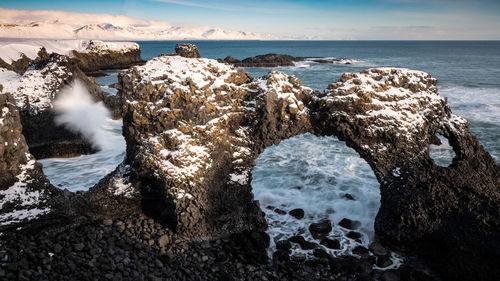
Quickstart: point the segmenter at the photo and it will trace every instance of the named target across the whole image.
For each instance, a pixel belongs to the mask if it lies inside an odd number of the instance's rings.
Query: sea
[[[498,164],[500,160],[500,41],[182,41],[196,44],[202,57],[215,59],[230,56],[239,59],[268,53],[285,54],[300,57],[346,58],[353,60],[351,64],[324,64],[309,62],[301,62],[294,66],[273,68],[244,68],[254,77],[262,76],[272,70],[279,70],[301,79],[304,85],[316,90],[323,90],[330,83],[336,82],[343,73],[378,67],[401,67],[424,71],[438,79],[438,94],[446,97],[453,113],[466,118],[469,122],[473,133]],[[274,247],[274,242],[295,235],[302,235],[308,240],[313,240],[308,230],[309,224],[328,218],[334,225],[330,238],[340,240],[340,249],[328,251],[335,255],[350,254],[353,248],[361,244],[367,246],[374,238],[374,220],[380,204],[379,185],[370,167],[356,152],[334,137],[317,137],[306,133],[284,141],[277,146],[268,147],[258,158],[252,173],[252,190],[266,216],[271,243],[270,252]],[[124,160],[125,142],[121,134],[121,122],[109,120],[108,125],[102,128],[109,136],[110,146],[95,154],[63,159],[42,159],[44,171],[54,185],[74,191],[86,191]],[[164,53],[172,53],[176,44],[181,41],[139,41],[143,59],[148,59]],[[454,154],[445,138],[441,138],[443,145],[430,147],[430,153],[437,165],[448,166]],[[358,241],[347,238],[348,229],[339,226],[338,222],[345,218],[355,221],[361,237]],[[116,82],[119,71],[109,70],[108,76],[97,78],[104,90],[112,91],[107,86]],[[304,210],[305,216],[302,220],[275,212],[276,208],[287,212],[298,207]],[[393,266],[397,266],[399,258],[395,254]],[[299,248],[293,247],[293,252],[301,252]]]

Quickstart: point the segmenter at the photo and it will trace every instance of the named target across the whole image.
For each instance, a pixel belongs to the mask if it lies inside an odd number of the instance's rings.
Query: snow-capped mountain
[[[194,24],[172,23],[165,21],[136,19],[124,16],[115,16],[103,14],[88,14],[60,11],[30,10],[17,10],[0,8],[0,38],[78,39],[125,40],[168,40],[191,39],[225,39],[229,40],[242,39],[250,40],[255,39],[261,39],[259,35],[252,33],[237,31],[228,31],[215,27],[211,27]]]

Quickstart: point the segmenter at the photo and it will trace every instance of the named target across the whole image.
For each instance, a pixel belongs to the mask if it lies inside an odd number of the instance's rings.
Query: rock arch
[[[437,94],[436,80],[424,72],[388,68],[368,70],[352,74],[344,74],[337,83],[331,84],[324,92],[315,92],[304,86],[298,78],[274,71],[256,80],[243,71],[209,59],[191,59],[174,56],[160,56],[149,61],[143,66],[135,67],[120,75],[124,118],[124,133],[127,143],[127,162],[132,168],[134,180],[138,189],[160,194],[168,211],[157,215],[174,219],[173,225],[180,235],[202,237],[223,235],[248,230],[263,230],[266,226],[257,202],[253,201],[249,176],[256,157],[268,146],[302,133],[311,132],[317,135],[335,136],[357,151],[371,166],[381,186],[381,207],[376,219],[376,234],[385,244],[417,253],[429,258],[446,277],[466,276],[487,279],[499,259],[500,223],[498,211],[500,206],[498,166],[470,133],[467,121],[452,114],[445,100]],[[437,167],[429,157],[428,146],[431,138],[437,132],[448,138],[457,156],[450,167]],[[452,254],[453,263],[440,262],[446,252]],[[467,269],[458,265],[469,262]]]

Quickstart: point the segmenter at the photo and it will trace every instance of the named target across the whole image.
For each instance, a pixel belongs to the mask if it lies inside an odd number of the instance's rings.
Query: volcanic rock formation
[[[276,71],[255,79],[244,71],[214,60],[165,55],[150,60],[142,66],[136,66],[119,74],[121,103],[124,120],[123,133],[127,143],[126,161],[82,198],[74,199],[79,209],[69,211],[94,217],[113,217],[136,212],[141,212],[167,226],[178,235],[186,238],[227,236],[236,233],[249,233],[258,252],[269,244],[263,233],[267,224],[251,190],[251,171],[259,154],[267,147],[288,138],[308,132],[321,136],[335,136],[357,151],[371,167],[380,183],[381,206],[375,222],[376,235],[386,248],[402,250],[423,257],[447,280],[465,279],[490,280],[499,274],[497,265],[500,260],[500,180],[498,166],[470,132],[467,121],[451,113],[445,99],[438,95],[435,79],[426,73],[404,69],[380,68],[345,74],[321,93],[303,86],[298,78]],[[457,155],[449,167],[438,167],[429,156],[429,146],[437,133],[447,137]],[[0,168],[10,175],[3,188],[9,186],[17,177],[21,183],[29,181],[19,178],[28,159],[12,160],[13,170],[2,157]],[[18,128],[14,119],[6,119],[8,128]],[[332,268],[344,267],[340,261],[331,263]],[[305,256],[294,256],[291,260],[299,263]],[[55,75],[63,75],[58,68],[49,72]],[[9,150],[15,159],[20,151]],[[32,104],[40,106],[34,99],[29,104],[33,112]],[[360,253],[369,255],[368,250],[360,248]],[[319,248],[314,255],[325,256]],[[20,138],[18,134],[1,138]]]
[[[298,62],[309,62],[329,64],[350,64],[355,60],[344,58],[324,58],[302,57],[295,57],[290,55],[278,54],[266,54],[264,55],[258,55],[253,57],[249,57],[242,60],[241,61],[233,57],[229,56],[223,59],[218,59],[218,62],[225,63],[233,65],[237,67],[271,67],[294,66]]]
[[[156,207],[164,210],[160,215],[178,232],[190,236],[213,236],[246,229],[262,229],[266,226],[258,207],[251,195],[250,172],[258,155],[266,147],[298,134],[310,132],[320,136],[336,136],[358,152],[371,166],[381,185],[382,202],[375,226],[378,237],[387,245],[419,254],[429,259],[446,278],[474,277],[486,280],[496,271],[494,264],[499,261],[500,201],[498,166],[470,133],[467,121],[451,113],[445,99],[437,95],[436,80],[424,72],[387,68],[367,70],[360,73],[344,74],[337,83],[331,84],[324,92],[312,92],[295,77],[274,71],[259,79],[253,79],[243,72],[212,60],[163,56],[150,60],[143,66],[134,68],[120,76],[124,101],[124,132],[127,142],[127,159],[137,177],[148,184],[149,190],[162,198]],[[438,167],[429,156],[429,145],[437,132],[448,138],[457,155],[450,167]],[[452,253],[453,263],[439,261],[449,261],[448,253]]]
[[[25,222],[46,214],[50,212],[50,202],[57,190],[53,188],[43,174],[41,167],[30,153],[22,132],[22,126],[20,120],[20,116],[16,106],[14,98],[10,95],[0,93],[0,194],[0,230],[7,228],[12,224]]]

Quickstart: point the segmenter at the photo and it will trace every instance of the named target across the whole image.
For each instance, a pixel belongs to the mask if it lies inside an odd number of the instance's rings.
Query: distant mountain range
[[[17,10],[0,8],[0,38],[71,39],[130,40],[177,40],[181,39],[230,40],[247,40],[262,39],[258,34],[238,31],[230,31],[215,27],[211,27],[194,24],[172,23],[167,21],[145,20],[122,16],[115,16],[104,14],[88,14],[60,11],[36,10]]]

